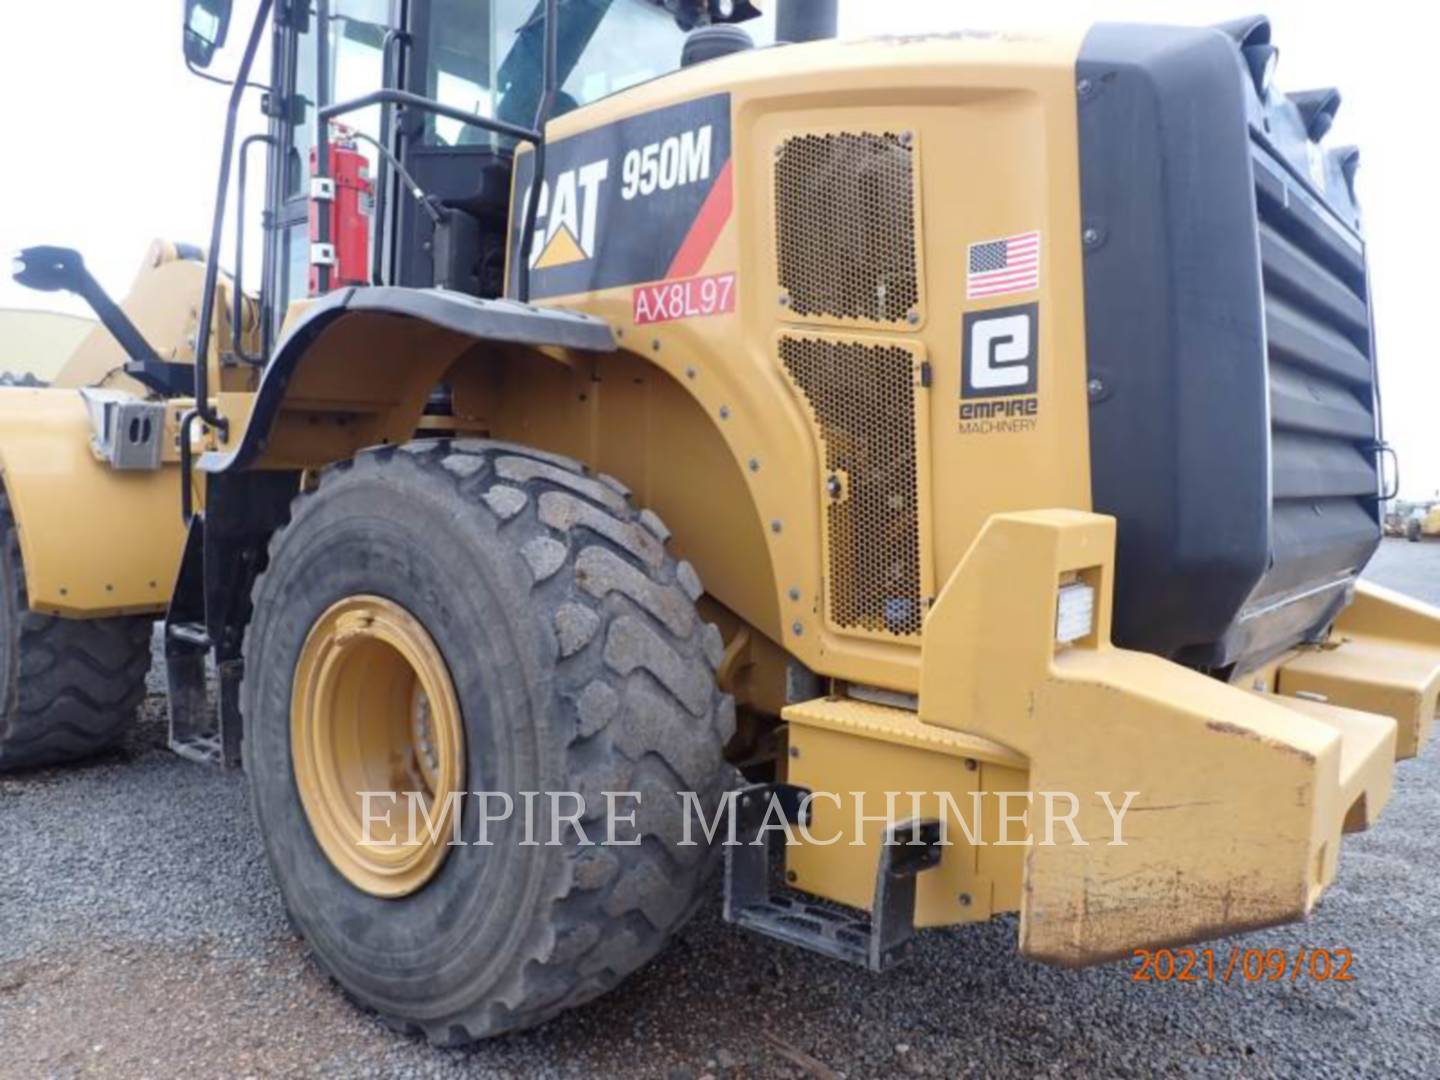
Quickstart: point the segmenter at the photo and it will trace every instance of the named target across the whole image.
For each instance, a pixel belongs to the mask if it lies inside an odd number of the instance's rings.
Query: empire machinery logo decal
[[[961,433],[974,434],[1033,432],[1039,417],[1038,375],[1038,303],[972,312],[963,315],[963,373],[959,417]],[[1038,291],[1040,284],[1042,239],[1040,231],[1032,231],[968,245],[966,265],[966,299],[987,300]]]
[[[632,285],[633,320],[639,325],[730,313],[735,308],[736,276],[733,272],[702,274],[733,209],[729,94],[719,94],[632,117],[547,145],[546,176],[537,199],[531,255],[531,296],[540,299]],[[517,190],[528,191],[534,155],[525,154],[518,165]],[[512,223],[512,244],[518,241],[524,210],[523,201]]]
[[[1038,303],[966,313],[963,318],[963,373],[959,418],[961,433],[1025,432],[1035,429],[1039,412],[1038,381]]]

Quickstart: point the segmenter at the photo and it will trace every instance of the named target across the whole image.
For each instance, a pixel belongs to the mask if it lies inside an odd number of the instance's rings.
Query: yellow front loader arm
[[[126,351],[106,327],[97,323],[61,367],[48,389],[0,388],[0,472],[18,530],[30,609],[79,619],[164,611],[170,599],[184,543],[179,472],[179,421],[193,402],[185,397],[165,401],[158,468],[115,468],[97,443],[96,401],[90,392],[143,401],[150,396],[145,386],[126,373]],[[120,308],[164,363],[193,364],[204,268],[203,252],[157,239],[147,251]],[[227,277],[220,284],[209,360],[223,388],[247,384],[253,373],[246,366],[218,364],[222,344],[232,341],[233,283]],[[251,350],[258,345],[256,306],[247,298],[241,306],[243,340]],[[203,503],[203,485],[197,485],[196,500]]]

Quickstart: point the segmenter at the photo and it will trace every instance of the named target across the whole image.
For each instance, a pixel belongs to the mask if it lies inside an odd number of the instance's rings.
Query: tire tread
[[[0,713],[0,771],[56,765],[83,759],[115,747],[122,739],[145,695],[145,680],[150,669],[153,619],[143,616],[122,616],[83,620],[61,618],[29,610],[16,526],[7,496],[0,494],[0,555],[7,563],[0,579],[4,592],[0,602],[7,605],[9,640],[5,641],[4,703]]]
[[[554,643],[554,681],[574,726],[566,748],[571,788],[586,795],[612,789],[665,792],[696,791],[712,810],[729,779],[722,751],[733,720],[733,704],[715,688],[715,630],[694,611],[701,587],[693,569],[664,551],[669,532],[656,516],[634,508],[627,486],[560,455],[492,440],[438,439],[362,453],[342,468],[420,470],[475,512],[486,515],[529,568],[530,606]],[[699,906],[717,862],[718,849],[671,847],[678,825],[658,826],[642,812],[636,818],[642,844],[575,850],[552,896],[537,917],[503,983],[453,1016],[420,1018],[388,1016],[386,1022],[401,1029],[420,1028],[430,1042],[448,1047],[534,1026],[606,992],[654,956]],[[305,501],[321,497],[342,467],[332,467],[292,505],[291,525],[303,519]],[[281,546],[283,529],[270,540],[272,566]],[[265,584],[262,574],[252,595],[259,612]]]

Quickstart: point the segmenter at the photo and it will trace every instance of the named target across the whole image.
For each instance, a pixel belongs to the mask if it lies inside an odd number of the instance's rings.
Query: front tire
[[[632,509],[623,488],[564,458],[499,443],[440,440],[368,452],[323,474],[317,491],[299,498],[290,524],[272,542],[268,568],[257,584],[245,651],[244,756],[259,827],[290,915],[323,966],[353,997],[397,1025],[449,1046],[535,1025],[605,992],[656,954],[700,900],[715,854],[698,828],[686,846],[681,791],[691,791],[711,821],[727,778],[721,749],[733,730],[733,704],[714,688],[721,638],[694,611],[701,588],[692,569],[666,555],[660,519]],[[473,798],[458,803],[463,846],[448,846],[436,863],[387,893],[349,861],[327,857],[305,803],[347,785],[314,780],[315,761],[350,761],[354,754],[303,751],[298,783],[295,735],[376,726],[360,701],[384,692],[384,680],[356,696],[297,693],[296,672],[332,670],[311,662],[318,632],[343,645],[370,625],[354,612],[378,611],[405,655],[422,656],[432,641],[461,714],[458,767],[419,759],[406,775],[463,776],[464,791],[508,793],[521,806],[524,792],[577,792],[584,799],[588,839],[603,836],[604,791],[641,793],[617,809],[635,809],[636,846],[585,845],[567,828],[555,847],[543,814],[540,846],[523,846],[522,817],[489,823],[490,846],[479,845],[479,806]],[[374,744],[392,761],[406,753],[403,723],[382,739],[339,736],[347,745]],[[317,722],[295,702],[340,701],[340,721]],[[434,661],[416,661],[431,698],[447,693]],[[333,806],[323,833],[333,844],[334,820],[355,821],[354,807]],[[354,773],[335,765],[335,776],[384,776],[384,768]],[[334,631],[335,611],[352,619],[351,629]],[[390,662],[376,652],[357,672]],[[422,700],[400,687],[389,700]]]

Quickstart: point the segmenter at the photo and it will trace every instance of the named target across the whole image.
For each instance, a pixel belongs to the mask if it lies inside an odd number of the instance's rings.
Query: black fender
[[[616,348],[615,332],[605,319],[564,309],[535,306],[510,299],[483,299],[444,290],[378,286],[338,289],[311,305],[282,339],[262,375],[247,425],[235,445],[203,455],[198,465],[202,471],[215,474],[245,470],[258,464],[293,383],[322,338],[349,319],[373,319],[378,315],[412,320],[417,324],[462,339],[463,343],[485,342],[534,348],[554,347],[585,352],[608,353]],[[415,362],[413,357],[394,356],[393,363]]]

